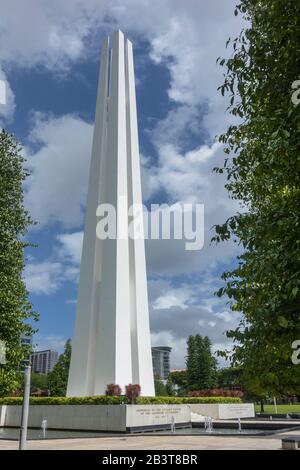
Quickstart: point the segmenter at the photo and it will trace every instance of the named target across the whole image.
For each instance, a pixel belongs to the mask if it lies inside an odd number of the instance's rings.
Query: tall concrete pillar
[[[142,203],[137,120],[132,45],[130,41],[125,40],[122,31],[116,31],[113,36],[111,50],[108,37],[103,41],[94,130],[80,275],[75,332],[72,344],[72,354],[67,393],[68,396],[88,396],[104,394],[107,384],[112,383],[119,384],[123,390],[128,383],[140,383],[142,395],[154,396],[154,388],[150,336],[144,240],[141,235],[143,224],[142,215],[134,218],[133,229],[133,237],[128,236],[128,223],[132,220],[128,215],[129,208]],[[96,227],[98,219],[96,215],[97,207],[102,204],[110,204],[116,209],[117,237],[113,238],[99,239],[96,234]]]

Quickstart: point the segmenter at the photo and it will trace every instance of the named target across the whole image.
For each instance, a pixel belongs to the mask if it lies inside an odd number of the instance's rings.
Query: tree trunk
[[[264,413],[265,409],[264,411],[264,404],[263,400],[260,400],[260,412],[263,413]]]

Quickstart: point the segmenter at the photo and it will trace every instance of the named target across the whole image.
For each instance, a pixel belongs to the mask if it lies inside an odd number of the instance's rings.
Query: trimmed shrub
[[[184,397],[183,399],[183,403],[189,404],[227,404],[242,403],[241,398],[237,397]]]
[[[132,402],[130,398],[122,396],[104,396],[82,397],[30,397],[30,404],[33,405],[111,405],[128,404]],[[216,404],[221,403],[225,404],[230,403],[241,403],[241,399],[237,397],[136,397],[136,403],[145,405],[150,404],[209,404]],[[0,398],[0,405],[22,405],[22,397],[7,397],[5,398]]]
[[[30,397],[30,404],[33,405],[97,405],[111,405],[126,404],[128,401],[126,397],[122,396],[114,396],[98,395],[100,396],[84,397]],[[22,405],[22,397],[8,397],[6,398],[0,398],[0,405]]]
[[[121,389],[119,385],[117,384],[108,384],[106,387],[106,393],[105,391],[106,396],[120,396],[121,394]]]
[[[217,404],[224,403],[222,404],[233,403],[241,403],[241,399],[237,397],[140,397],[136,400],[138,404]]]
[[[181,397],[169,397],[165,396],[149,397],[142,396],[142,397],[137,398],[136,403],[145,405],[150,404],[182,404],[183,402],[183,398]]]
[[[197,390],[188,392],[188,396],[191,397],[235,397],[242,398],[244,394],[243,393],[242,391],[238,390],[230,390],[222,388],[217,389],[217,388],[213,389],[209,389]]]
[[[139,384],[130,384],[125,387],[126,392],[125,392],[129,402],[132,403],[136,403],[137,398],[140,396],[141,388]]]

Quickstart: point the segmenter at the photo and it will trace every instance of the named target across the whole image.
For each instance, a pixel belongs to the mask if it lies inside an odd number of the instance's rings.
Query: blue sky
[[[29,239],[38,246],[27,251],[25,278],[34,307],[41,314],[35,341],[41,348],[50,347],[61,352],[65,340],[73,335],[85,203],[99,67],[100,45],[103,37],[119,27],[133,41],[134,49],[144,202],[197,202],[205,204],[205,246],[200,252],[186,252],[182,243],[177,241],[146,242],[152,344],[173,346],[172,367],[182,367],[184,363],[186,335],[198,333],[210,336],[216,349],[228,345],[223,332],[235,326],[239,317],[229,311],[225,300],[216,299],[214,292],[221,283],[219,273],[233,265],[238,248],[232,242],[216,247],[210,245],[211,227],[233,213],[237,205],[226,196],[223,178],[212,173],[212,168],[222,162],[222,149],[213,137],[228,126],[230,118],[225,112],[227,103],[216,90],[222,80],[222,71],[216,64],[216,58],[225,53],[225,42],[229,36],[235,37],[241,28],[241,20],[233,15],[234,1],[156,0],[117,0],[113,2],[102,0],[54,0],[50,3],[39,0],[2,0],[0,26],[0,78],[6,82],[7,105],[0,105],[0,126],[14,133],[22,143],[32,174],[26,184],[26,206],[39,224],[29,232]]]

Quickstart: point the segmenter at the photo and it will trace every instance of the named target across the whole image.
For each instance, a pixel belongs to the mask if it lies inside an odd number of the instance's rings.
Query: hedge
[[[127,397],[123,396],[94,396],[90,397],[30,397],[30,404],[33,405],[99,405],[112,405],[125,404],[129,403]],[[236,397],[138,397],[135,403],[144,405],[149,404],[213,404],[220,403],[224,404],[229,403],[241,403],[241,399]],[[5,398],[0,398],[0,405],[22,405],[22,397],[7,397]]]
[[[236,397],[139,397],[137,401],[138,404],[214,404],[241,403],[241,399]]]
[[[88,405],[116,405],[124,403],[128,401],[126,397],[118,396],[108,396],[102,395],[104,396],[80,397],[30,397],[30,404],[33,405],[79,405],[83,404]],[[9,397],[5,398],[0,398],[0,405],[17,405],[22,404],[23,397]]]

